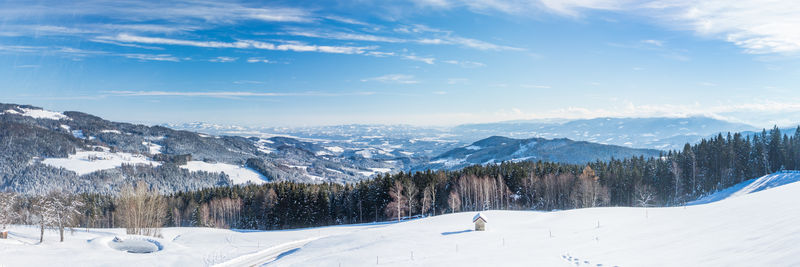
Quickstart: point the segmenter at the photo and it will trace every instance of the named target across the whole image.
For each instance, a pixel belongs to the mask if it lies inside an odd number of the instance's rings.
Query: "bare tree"
[[[448,203],[451,210],[451,212],[456,212],[460,210],[461,206],[461,199],[457,191],[452,189],[448,197]]]
[[[417,195],[419,191],[418,189],[413,182],[414,181],[409,181],[405,186],[405,188],[403,192],[408,206],[408,215],[409,217],[413,216],[414,209],[416,206],[418,201],[417,200]]]
[[[44,228],[49,227],[55,228],[59,232],[60,242],[64,242],[64,229],[73,226],[80,213],[78,209],[84,204],[73,198],[57,192],[52,192],[44,197],[38,199],[36,204],[39,215],[40,233],[40,242],[43,241]]]
[[[650,204],[654,199],[654,194],[650,187],[650,186],[640,183],[639,183],[634,187],[634,192],[637,204],[642,207],[648,207]]]
[[[385,212],[389,217],[396,217],[399,222],[401,218],[406,207],[406,201],[403,195],[403,186],[399,181],[395,181],[394,185],[390,188],[389,193],[390,197],[393,198],[391,202],[387,204]]]
[[[16,202],[16,195],[11,192],[6,193],[0,193],[0,225],[2,225],[2,230],[6,229],[8,224],[10,224],[14,222],[18,216],[17,212],[15,211],[14,206]]]
[[[435,189],[433,185],[430,185],[424,189],[423,192],[421,207],[422,208],[421,212],[422,214],[426,214],[431,210],[433,205],[435,202]]]
[[[124,225],[128,234],[156,236],[160,236],[160,229],[164,224],[167,209],[164,197],[159,194],[155,188],[151,189],[144,181],[139,181],[135,187],[128,185],[122,188],[118,201],[118,205],[122,219]]]
[[[682,170],[679,163],[675,160],[671,160],[670,171],[672,172],[674,179],[674,184],[675,189],[674,194],[674,200],[676,203],[682,199],[681,188],[682,190],[682,175],[681,177]]]
[[[591,167],[587,165],[579,176],[571,193],[575,208],[592,207],[596,207],[608,201],[609,198],[607,189],[600,184],[599,177]]]

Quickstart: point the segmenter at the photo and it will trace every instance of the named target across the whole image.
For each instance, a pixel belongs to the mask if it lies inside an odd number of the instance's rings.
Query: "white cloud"
[[[414,61],[418,61],[423,62],[427,64],[434,64],[436,59],[431,57],[422,57],[414,55],[406,55],[402,56],[406,59],[408,59]]]
[[[385,83],[408,84],[413,84],[420,83],[412,75],[400,74],[389,74],[381,76],[370,78],[362,79],[361,82],[368,82],[373,81]]]
[[[224,63],[233,62],[237,60],[239,58],[232,57],[221,56],[208,60],[211,62],[215,62]]]
[[[255,57],[250,57],[252,58],[248,58],[247,61],[249,63],[274,63],[274,62],[267,59]]]
[[[160,21],[178,23],[202,22],[220,24],[227,24],[249,20],[258,20],[272,22],[312,22],[316,18],[308,9],[268,6],[222,1],[194,1],[190,2],[178,1],[93,1],[83,2],[79,5],[66,1],[51,1],[45,4],[33,5],[23,3],[18,5],[9,4],[0,9],[0,17],[8,19],[22,19],[48,17],[96,16],[136,22],[147,21]]]
[[[372,95],[376,93],[372,92],[351,92],[339,93],[317,92],[284,93],[268,92],[227,91],[108,91],[102,92],[112,96],[125,97],[167,96],[182,97],[203,97],[226,98],[249,97],[269,97],[292,96],[344,96],[367,95]]]
[[[800,6],[796,1],[774,0],[706,0],[702,1],[690,0],[513,0],[507,1],[485,0],[414,0],[417,5],[427,8],[446,9],[466,7],[474,11],[491,11],[515,15],[528,16],[542,10],[565,16],[574,17],[580,16],[582,11],[591,10],[599,10],[626,13],[647,18],[666,27],[692,31],[700,35],[718,39],[732,43],[744,49],[746,53],[758,54],[777,53],[800,53],[800,12]],[[394,30],[400,32],[413,32],[412,28],[402,27]],[[441,37],[440,40],[430,39],[423,42],[445,42]],[[659,42],[647,42],[657,46],[664,44]],[[480,47],[480,44],[472,44]]]
[[[392,37],[378,36],[369,34],[355,33],[341,32],[337,32],[314,30],[308,30],[296,28],[286,31],[286,34],[297,36],[316,38],[326,39],[359,41],[382,42],[393,43],[406,42],[406,40],[401,39]]]
[[[456,65],[466,68],[476,68],[485,66],[485,64],[484,63],[469,61],[448,60],[445,60],[444,63]]]
[[[343,23],[355,25],[366,26],[372,26],[371,24],[357,20],[350,18],[343,17],[339,16],[331,15],[330,16],[326,16],[323,18],[330,20]]]
[[[168,54],[159,54],[155,55],[149,54],[121,54],[125,57],[133,59],[137,59],[141,61],[164,61],[177,62],[181,61],[178,58]]]
[[[649,40],[643,40],[641,41],[642,43],[656,46],[660,47],[663,46],[663,41],[657,40],[647,39]]]
[[[240,40],[233,42],[207,41],[199,41],[168,38],[139,36],[128,34],[121,34],[114,36],[106,36],[98,37],[98,39],[129,43],[154,44],[188,46],[207,48],[225,48],[248,49],[258,49],[284,51],[307,52],[335,53],[338,54],[362,54],[366,51],[375,49],[376,47],[337,46],[315,45],[306,44],[298,42],[291,42],[282,44],[278,44],[249,40]]]

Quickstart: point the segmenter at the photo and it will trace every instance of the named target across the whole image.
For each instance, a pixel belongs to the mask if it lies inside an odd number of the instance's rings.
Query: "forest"
[[[455,212],[494,209],[521,210],[558,210],[604,206],[676,206],[752,178],[783,170],[800,169],[800,127],[792,134],[784,134],[777,128],[753,134],[720,134],[693,145],[687,144],[679,151],[668,151],[655,158],[638,157],[594,162],[584,165],[526,161],[472,166],[456,171],[432,171],[386,174],[355,183],[340,184],[336,183],[309,184],[291,182],[222,186],[169,194],[159,194],[157,189],[145,183],[130,186],[120,195],[86,193],[77,195],[55,194],[44,196],[14,196],[5,192],[0,209],[6,211],[0,223],[21,223],[39,225],[43,228],[63,229],[65,225],[72,227],[125,227],[138,233],[145,229],[178,226],[191,226],[269,230],[396,220]],[[69,209],[68,216],[58,215],[61,220],[49,219],[58,207]],[[46,210],[36,203],[49,203]],[[143,224],[140,218],[149,218]],[[154,236],[158,232],[147,230]]]

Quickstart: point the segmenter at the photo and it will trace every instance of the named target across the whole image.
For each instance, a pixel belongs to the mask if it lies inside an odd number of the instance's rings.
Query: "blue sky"
[[[113,120],[152,123],[204,121],[214,123],[268,126],[290,126],[362,123],[437,125],[527,119],[706,115],[766,127],[776,124],[790,126],[800,122],[800,5],[786,1],[684,1],[530,0],[508,1],[487,0],[465,1],[453,0],[361,1],[275,1],[267,2],[173,1],[169,3],[134,1],[1,1],[0,11],[0,102],[38,105],[55,110],[79,110]]]

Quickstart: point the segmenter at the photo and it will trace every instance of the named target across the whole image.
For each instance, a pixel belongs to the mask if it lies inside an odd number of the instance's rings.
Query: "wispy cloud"
[[[73,3],[61,1],[52,1],[39,5],[23,4],[17,5],[9,4],[0,9],[0,16],[10,19],[26,19],[34,17],[49,17],[94,16],[133,21],[160,21],[178,23],[200,22],[222,24],[228,24],[241,21],[256,20],[274,22],[313,22],[315,18],[311,11],[300,8],[269,6],[223,1],[182,1],[177,1],[94,1],[84,2],[79,5]]]
[[[641,43],[645,44],[652,45],[660,47],[663,46],[663,41],[650,39],[646,39],[648,40],[642,40]]]
[[[364,26],[372,26],[371,24],[354,19],[333,15],[327,15],[329,16],[324,16],[324,18],[329,20],[348,24]]]
[[[456,65],[466,68],[474,68],[483,67],[486,65],[483,63],[471,61],[448,60],[443,61],[444,61],[444,63]]]
[[[233,57],[220,56],[209,60],[211,62],[226,63],[230,62],[234,62],[239,58]]]
[[[543,11],[569,17],[580,17],[584,11],[598,10],[625,13],[646,17],[669,28],[691,31],[701,35],[719,39],[736,45],[743,48],[744,52],[754,54],[783,53],[800,54],[800,32],[796,30],[800,27],[800,5],[793,1],[769,0],[741,0],[737,1],[717,0],[694,1],[690,0],[522,0],[506,1],[484,0],[413,0],[419,6],[436,9],[452,9],[462,7],[481,12],[495,12],[523,16],[528,16]],[[652,45],[661,45],[657,40],[646,40]],[[401,28],[397,32],[412,32],[410,28]],[[426,40],[431,43],[436,40]]]
[[[137,59],[141,61],[163,61],[178,62],[181,60],[176,57],[168,54],[160,54],[156,55],[148,54],[122,54],[122,56],[133,59]]]
[[[274,63],[274,62],[264,58],[254,57],[252,57],[245,60],[249,63]]]
[[[344,96],[367,95],[372,95],[376,93],[372,92],[345,92],[341,93],[331,92],[306,92],[290,93],[268,92],[229,91],[105,91],[104,93],[110,96],[127,97],[165,96],[166,97],[202,97],[225,98],[250,97],[271,97],[294,96],[316,96],[320,97],[327,96]]]
[[[419,83],[413,75],[399,74],[390,74],[381,76],[377,77],[367,78],[360,80],[363,82],[368,82],[372,81],[385,83],[408,84],[414,84]]]
[[[380,36],[368,34],[348,32],[325,31],[315,30],[311,30],[296,28],[286,30],[286,34],[290,35],[306,37],[327,39],[344,40],[358,41],[381,42],[393,43],[406,42],[406,40],[392,37]]]
[[[157,37],[151,37],[126,34],[121,34],[114,36],[103,36],[97,38],[103,40],[110,40],[127,43],[157,44],[164,45],[169,45],[188,46],[206,48],[224,48],[247,49],[257,49],[281,51],[308,52],[333,53],[340,54],[362,54],[366,51],[375,49],[375,46],[365,46],[361,47],[351,46],[340,46],[312,45],[294,41],[286,43],[280,44],[249,40],[240,40],[232,42],[208,41],[202,41]]]
[[[434,64],[436,59],[432,57],[423,57],[415,55],[411,54],[413,55],[405,55],[402,57],[409,60],[423,62],[427,64]]]

